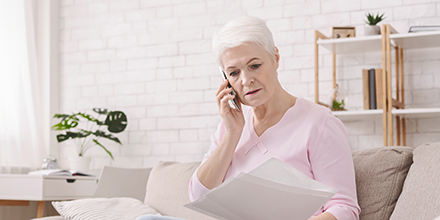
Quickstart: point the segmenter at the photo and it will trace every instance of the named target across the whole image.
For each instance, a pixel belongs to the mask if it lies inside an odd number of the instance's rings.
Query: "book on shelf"
[[[362,73],[363,91],[363,98],[364,108],[365,110],[374,109],[383,109],[383,97],[383,76],[382,69],[363,69]]]
[[[369,93],[369,98],[370,104],[369,102],[370,109],[377,109],[376,104],[376,88],[375,73],[375,69],[369,69],[368,71],[368,75]]]
[[[66,170],[58,169],[45,169],[47,170],[42,170],[32,171],[27,174],[30,175],[36,175],[53,176],[94,176],[94,175],[86,173],[75,171]]]
[[[409,29],[409,33],[421,32],[430,31],[440,31],[440,26],[411,26]]]
[[[242,173],[235,177],[231,177],[218,187],[205,194],[202,198],[184,206],[217,219],[226,220],[249,219],[256,220],[279,219],[291,219],[293,215],[297,219],[308,219],[326,203],[336,192],[336,190],[317,181],[312,179],[289,165],[275,158],[272,158],[267,161],[249,173]],[[269,203],[273,207],[278,207],[275,209],[267,209]]]
[[[375,76],[376,94],[376,105],[377,109],[383,109],[383,74],[382,76],[383,72],[382,69],[375,69]]]

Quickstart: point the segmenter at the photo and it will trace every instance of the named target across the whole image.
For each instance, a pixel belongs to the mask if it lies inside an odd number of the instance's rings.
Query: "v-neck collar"
[[[280,124],[284,123],[284,119],[288,117],[291,113],[290,112],[295,110],[301,99],[302,98],[297,98],[295,104],[295,105],[288,109],[277,123],[267,129],[266,129],[259,137],[255,131],[254,126],[253,116],[254,114],[252,110],[250,112],[248,120],[250,124],[248,127],[248,131],[250,136],[249,142],[245,148],[244,149],[243,153],[246,154],[254,147],[257,146],[260,151],[263,155],[267,153],[268,150],[264,144],[263,140],[264,140],[266,136],[271,134],[270,133],[277,127],[281,125]]]

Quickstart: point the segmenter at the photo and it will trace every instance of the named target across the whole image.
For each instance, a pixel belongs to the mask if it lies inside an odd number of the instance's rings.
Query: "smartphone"
[[[235,95],[235,98],[229,102],[231,106],[231,103],[233,107],[239,111],[241,111],[240,104],[239,106],[238,100],[238,96],[234,89],[232,87],[228,81],[228,88],[232,88],[231,95]],[[222,74],[224,80],[227,80],[227,77],[224,71],[220,68],[220,70]]]

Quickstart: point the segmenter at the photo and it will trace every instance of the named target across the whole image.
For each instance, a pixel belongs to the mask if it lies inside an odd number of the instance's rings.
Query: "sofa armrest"
[[[105,198],[122,197],[129,197],[144,201],[145,196],[146,192],[146,187],[149,177],[152,168],[124,168],[105,166],[102,172],[96,189],[93,197]]]

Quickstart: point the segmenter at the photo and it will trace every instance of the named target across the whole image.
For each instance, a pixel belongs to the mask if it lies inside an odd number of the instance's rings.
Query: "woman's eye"
[[[257,69],[262,65],[260,64],[254,64],[249,67],[252,69],[252,70]]]
[[[238,71],[234,71],[228,74],[231,76],[235,76],[240,72]]]

